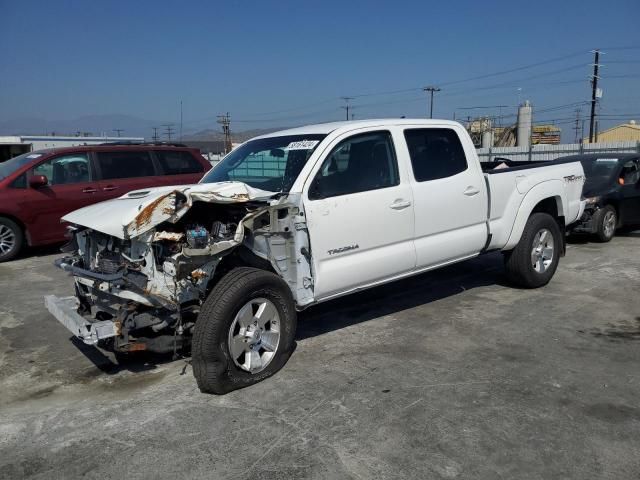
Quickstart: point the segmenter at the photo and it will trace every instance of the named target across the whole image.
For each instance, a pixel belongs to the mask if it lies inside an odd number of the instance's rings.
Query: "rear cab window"
[[[155,176],[156,174],[153,161],[149,152],[140,150],[141,151],[99,151],[95,153],[97,164],[101,178],[105,180]]]
[[[427,181],[450,177],[465,171],[469,168],[460,138],[452,128],[417,128],[415,129],[405,129],[404,134],[409,152],[415,180],[419,182]]]
[[[162,173],[166,175],[179,175],[186,174],[203,173],[205,169],[202,163],[197,160],[190,152],[186,151],[158,150],[160,151],[155,151]]]

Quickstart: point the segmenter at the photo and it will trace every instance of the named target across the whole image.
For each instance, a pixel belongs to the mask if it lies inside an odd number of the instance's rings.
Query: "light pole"
[[[430,107],[429,111],[430,113],[429,118],[433,118],[433,100],[434,92],[438,92],[442,90],[438,87],[434,86],[428,86],[423,88],[423,91],[431,93],[430,94]]]

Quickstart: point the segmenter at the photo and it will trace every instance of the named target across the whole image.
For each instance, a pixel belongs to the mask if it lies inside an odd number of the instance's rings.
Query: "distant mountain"
[[[183,140],[187,141],[191,140],[204,141],[224,141],[224,136],[221,131],[212,129],[206,129],[187,135],[183,135]],[[242,142],[254,137],[285,129],[286,127],[275,127],[277,128],[255,129],[243,131],[232,131],[231,133],[233,142]]]
[[[54,133],[58,135],[75,134],[79,132],[88,132],[98,136],[102,135],[115,136],[115,129],[122,129],[121,136],[149,137],[153,135],[152,127],[160,127],[159,134],[162,129],[161,125],[170,122],[148,120],[128,115],[115,114],[111,115],[89,115],[70,120],[46,120],[39,118],[16,118],[0,122],[0,135],[38,135]]]
[[[145,119],[129,115],[113,114],[111,115],[89,115],[70,120],[45,120],[41,118],[23,117],[0,121],[0,135],[49,135],[53,133],[57,135],[73,135],[87,132],[97,136],[105,135],[110,136],[116,136],[116,129],[121,129],[121,136],[128,137],[143,137],[150,140],[154,132],[153,127],[157,128],[158,135],[162,140],[166,140],[165,129],[162,125],[173,124],[173,132],[172,139],[177,140],[179,133],[179,124],[175,122]],[[225,140],[221,130],[208,129],[199,131],[185,128],[183,132],[183,140],[204,140],[208,141]],[[241,142],[253,137],[279,130],[284,128],[255,129],[244,131],[234,131],[232,123],[232,138],[234,142]]]

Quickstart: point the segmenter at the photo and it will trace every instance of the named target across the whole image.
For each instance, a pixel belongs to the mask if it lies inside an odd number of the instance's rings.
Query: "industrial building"
[[[561,129],[555,125],[545,124],[533,125],[533,108],[528,100],[518,107],[517,120],[515,125],[504,126],[500,127],[494,126],[494,120],[490,117],[481,117],[469,122],[467,128],[476,147],[480,148],[537,145],[556,145],[560,144]]]
[[[49,148],[57,148],[86,145],[96,145],[105,143],[122,142],[144,142],[144,137],[119,137],[97,136],[49,136],[45,135],[41,136],[19,135],[17,136],[0,136],[0,162],[5,161],[15,156],[31,151]]]
[[[636,121],[632,120],[627,123],[619,125],[613,127],[598,133],[594,142],[627,142],[631,141],[640,142],[640,125],[636,125]],[[589,139],[585,138],[584,143],[589,143]]]

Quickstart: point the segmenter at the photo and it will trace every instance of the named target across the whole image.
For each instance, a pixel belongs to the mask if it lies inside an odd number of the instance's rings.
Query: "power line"
[[[157,134],[158,128],[159,127],[152,127],[154,133],[152,138],[154,142],[158,142],[159,141],[158,132]]]

